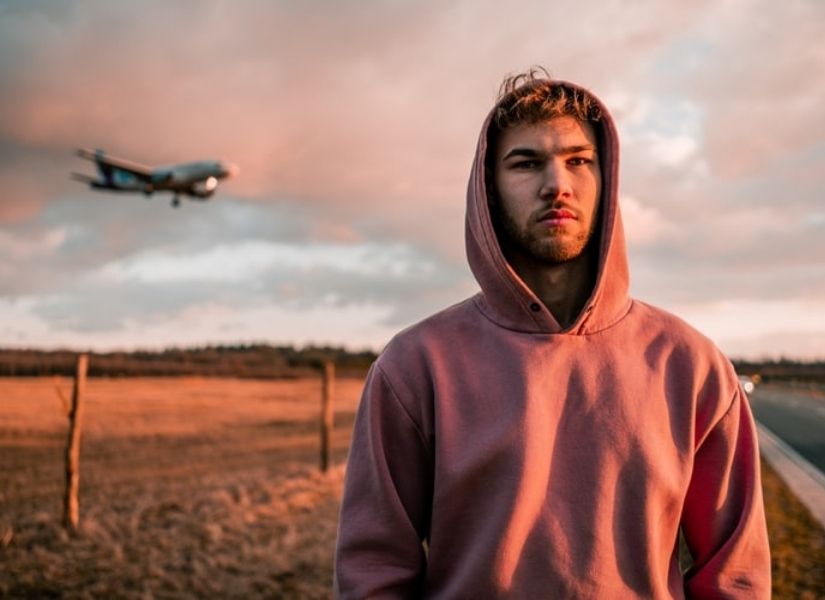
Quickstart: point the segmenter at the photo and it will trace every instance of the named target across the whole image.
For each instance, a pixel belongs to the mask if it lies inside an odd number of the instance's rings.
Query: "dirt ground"
[[[333,468],[323,476],[318,470],[318,419],[320,408],[320,380],[274,381],[219,379],[91,379],[87,385],[83,426],[80,495],[81,528],[76,536],[67,536],[61,525],[64,450],[67,430],[66,410],[54,387],[70,395],[69,379],[0,379],[0,598],[327,598],[331,596],[332,557],[345,456],[362,382],[354,378],[336,381],[336,426],[333,441]],[[768,468],[763,476],[774,564],[774,598],[817,598],[825,596],[825,534]]]

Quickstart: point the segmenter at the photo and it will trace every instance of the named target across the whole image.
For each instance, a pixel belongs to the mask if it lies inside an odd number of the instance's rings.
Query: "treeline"
[[[315,374],[323,361],[334,361],[338,375],[364,375],[377,356],[371,351],[352,352],[340,347],[312,346],[301,348],[255,344],[254,345],[210,346],[198,348],[124,352],[89,352],[88,376],[121,377],[158,376],[198,376],[256,378],[293,378]],[[68,376],[73,375],[78,352],[67,350],[44,351],[40,350],[0,349],[0,376]]]
[[[212,346],[183,349],[173,348],[160,351],[89,352],[89,375],[113,377],[164,376],[214,376],[252,378],[293,378],[314,374],[325,360],[334,361],[338,374],[359,376],[364,375],[377,356],[374,352],[367,350],[355,352],[340,347],[312,346],[300,348],[259,344]],[[69,376],[73,374],[78,351],[54,350],[0,349],[0,376]],[[737,372],[744,375],[758,375],[763,382],[788,382],[825,384],[825,361],[808,362],[785,359],[770,361],[750,361],[733,359]]]
[[[760,361],[732,360],[738,374],[751,376],[758,375],[761,381],[766,382],[799,383],[812,383],[825,386],[825,361],[813,361],[807,362],[783,358],[778,360],[768,361]]]

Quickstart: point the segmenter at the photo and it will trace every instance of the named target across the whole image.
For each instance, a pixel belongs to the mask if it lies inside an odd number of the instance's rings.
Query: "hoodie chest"
[[[610,345],[582,336],[554,336],[548,341],[537,341],[533,335],[506,342],[477,344],[470,352],[452,357],[433,376],[433,428],[437,473],[450,485],[481,487],[492,477],[518,481],[527,473],[554,472],[568,478],[586,479],[591,489],[619,476],[631,465],[649,481],[657,481],[658,488],[682,489],[686,483],[684,475],[691,460],[689,441],[692,435],[690,403],[666,385],[667,375],[646,368],[619,345]]]

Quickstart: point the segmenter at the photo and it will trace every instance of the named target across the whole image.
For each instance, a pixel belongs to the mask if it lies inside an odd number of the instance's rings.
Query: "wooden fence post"
[[[64,506],[64,526],[73,532],[77,530],[79,519],[79,506],[78,501],[79,479],[80,442],[83,410],[83,394],[85,387],[88,359],[87,354],[80,354],[77,359],[72,399],[69,415],[69,431],[66,452],[66,484]]]
[[[329,469],[331,448],[331,441],[334,424],[334,411],[333,406],[335,367],[333,361],[325,361],[323,365],[321,410],[320,421],[320,468],[323,473]]]

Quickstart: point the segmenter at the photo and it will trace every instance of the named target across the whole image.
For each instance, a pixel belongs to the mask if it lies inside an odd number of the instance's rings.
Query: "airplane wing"
[[[106,155],[103,151],[93,151],[86,149],[77,149],[77,155],[85,159],[90,160],[95,162],[104,174],[114,169],[116,169],[130,174],[140,181],[151,182],[153,174],[153,169],[144,165]]]

